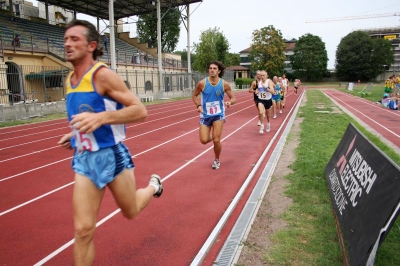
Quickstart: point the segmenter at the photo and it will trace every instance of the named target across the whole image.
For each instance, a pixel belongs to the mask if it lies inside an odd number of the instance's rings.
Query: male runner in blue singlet
[[[202,80],[198,83],[194,92],[193,93],[192,98],[200,115],[200,127],[199,129],[200,141],[203,145],[213,141],[214,147],[215,158],[212,165],[212,169],[218,169],[220,166],[220,155],[222,147],[220,140],[225,119],[225,106],[228,108],[236,102],[235,97],[232,92],[231,87],[227,82],[222,79],[224,73],[225,67],[221,62],[214,61],[209,64],[208,72],[209,70],[209,77]],[[226,93],[230,99],[230,100],[224,103],[224,93]],[[197,97],[201,94],[201,102],[199,102]],[[213,129],[211,134],[211,128]]]
[[[147,187],[136,190],[135,176],[133,170],[134,166],[129,151],[122,141],[125,137],[125,124],[146,120],[147,110],[136,96],[128,90],[124,82],[117,74],[102,63],[96,61],[103,53],[99,47],[100,36],[95,27],[91,23],[81,20],[74,20],[65,27],[64,44],[67,60],[75,67],[66,79],[67,97],[67,110],[72,132],[62,137],[58,143],[68,149],[75,149],[72,161],[72,167],[75,173],[75,179],[73,195],[73,207],[75,236],[73,252],[75,265],[93,265],[95,252],[93,239],[99,208],[107,186],[111,191],[117,204],[126,218],[133,219],[144,209],[153,197],[158,197],[164,192],[159,176],[152,175]]]

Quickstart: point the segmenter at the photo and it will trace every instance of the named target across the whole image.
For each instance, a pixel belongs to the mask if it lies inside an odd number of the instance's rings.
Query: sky
[[[255,0],[204,0],[200,3],[190,4],[190,47],[194,43],[198,43],[201,32],[217,26],[229,41],[231,53],[237,53],[251,46],[253,31],[271,25],[281,32],[284,39],[298,38],[305,34],[309,33],[320,37],[325,44],[328,55],[328,69],[334,68],[336,48],[343,37],[355,30],[371,28],[400,27],[400,16],[396,16],[351,20],[345,20],[329,22],[305,23],[312,20],[354,16],[361,16],[388,13],[400,13],[400,5],[399,0],[323,0],[295,0],[277,1]],[[176,50],[183,50],[187,48],[187,30],[182,24],[180,38]],[[131,31],[131,37],[137,36],[135,23],[123,26],[124,28]],[[96,19],[79,13],[77,18],[90,20],[96,25]],[[137,19],[133,17],[125,20],[133,22]],[[101,24],[100,29],[104,28],[105,24]]]

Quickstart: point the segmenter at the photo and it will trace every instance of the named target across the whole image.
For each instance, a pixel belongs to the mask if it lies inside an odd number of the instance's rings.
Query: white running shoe
[[[220,168],[220,161],[217,159],[215,159],[212,165],[212,169],[216,170],[216,169]]]
[[[264,125],[262,124],[261,123],[259,133],[261,134],[265,133],[263,132],[264,130]]]
[[[275,113],[273,117],[275,119],[277,117]]]
[[[282,113],[282,110],[280,110],[279,113]]]
[[[163,192],[163,187],[161,182],[161,178],[157,175],[156,174],[152,174],[150,179],[149,184],[151,184],[155,185],[159,187],[157,191],[155,192],[153,196],[157,198],[160,197]]]
[[[259,120],[257,125],[260,126],[261,125],[261,121]]]
[[[267,123],[266,130],[266,132],[270,132],[270,123]]]

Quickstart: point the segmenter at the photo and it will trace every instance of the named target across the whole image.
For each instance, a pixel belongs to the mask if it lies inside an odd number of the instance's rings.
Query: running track
[[[396,110],[392,110],[388,108],[384,108],[380,105],[364,99],[342,92],[335,90],[324,90],[324,93],[338,104],[344,107],[361,121],[366,124],[384,138],[390,142],[397,148],[397,152],[400,148],[400,112]]]
[[[213,158],[212,144],[203,145],[198,142],[198,115],[191,100],[185,100],[148,106],[149,115],[147,121],[128,126],[126,143],[134,157],[136,178],[139,188],[147,185],[149,174],[156,173],[163,177],[165,190],[161,199],[154,199],[146,209],[134,220],[130,221],[122,217],[108,190],[105,195],[100,211],[95,236],[96,253],[95,265],[189,265],[206,240],[277,130],[299,97],[293,94],[289,95],[284,113],[272,120],[272,131],[261,136],[258,132],[256,113],[251,93],[236,92],[237,104],[227,110],[227,122],[224,126],[221,168],[215,171],[210,168]],[[72,265],[72,250],[73,228],[71,204],[73,181],[73,174],[70,167],[71,153],[55,145],[59,138],[68,131],[66,119],[53,121],[9,128],[0,129],[0,205],[0,263],[4,265]],[[399,147],[400,128],[393,126],[393,120],[398,121],[399,113],[380,108],[376,104],[333,90],[324,90],[325,94],[349,110]],[[204,260],[203,265],[211,265],[240,212],[266,162],[264,162]]]
[[[134,220],[128,220],[123,217],[113,199],[111,193],[107,190],[100,209],[95,237],[96,257],[94,265],[189,265],[198,252],[249,174],[300,95],[291,94],[288,98],[284,112],[271,122],[271,132],[262,135],[258,134],[256,111],[252,97],[247,91],[236,92],[237,103],[227,110],[227,122],[224,126],[220,169],[212,171],[211,166],[214,157],[212,144],[202,145],[198,139],[198,114],[191,99],[148,106],[148,117],[145,122],[128,125],[125,143],[130,149],[135,165],[135,174],[138,187],[146,186],[152,173],[158,173],[163,179],[165,190],[161,198],[153,200],[145,210]],[[73,173],[70,166],[72,152],[58,147],[56,143],[62,135],[69,131],[66,119],[0,129],[0,237],[0,264],[5,265],[72,265],[73,224],[71,203],[73,186]],[[204,260],[204,265],[211,265],[234,223],[257,180],[265,164],[261,167]]]

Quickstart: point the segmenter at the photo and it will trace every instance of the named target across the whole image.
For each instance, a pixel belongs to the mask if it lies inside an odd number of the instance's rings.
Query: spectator
[[[12,45],[15,47],[19,48],[21,47],[20,36],[19,34],[16,34],[12,42]]]
[[[105,34],[103,38],[104,47],[105,51],[109,52],[108,51],[108,44],[109,40],[107,36]]]
[[[140,52],[139,54],[139,51],[136,55],[136,64],[141,64]]]

